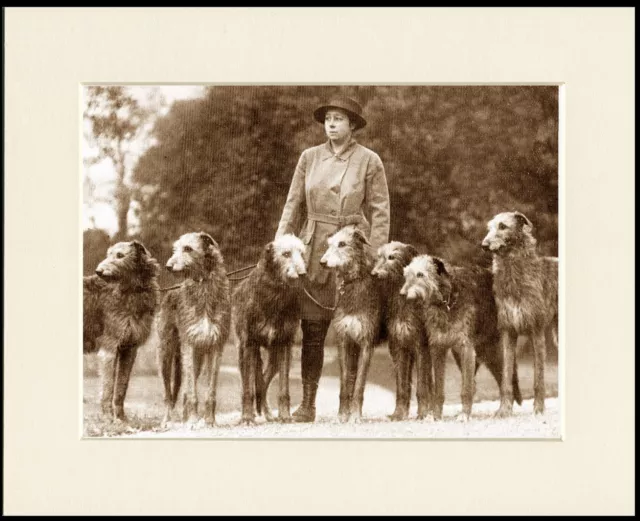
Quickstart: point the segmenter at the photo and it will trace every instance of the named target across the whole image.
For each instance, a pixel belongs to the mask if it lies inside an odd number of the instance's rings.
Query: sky
[[[110,161],[106,160],[93,166],[83,168],[83,182],[89,178],[91,182],[91,187],[85,187],[83,209],[83,230],[94,226],[105,230],[112,236],[117,230],[117,220],[115,210],[107,200],[111,199],[113,191],[115,176],[115,172]],[[146,98],[152,89],[157,89],[165,98],[167,105],[161,113],[165,113],[170,107],[172,103],[178,100],[197,98],[204,94],[204,87],[197,85],[157,86],[142,86],[130,87],[131,93],[144,105],[149,106],[151,102]],[[94,156],[95,151],[87,140],[83,137],[83,158]],[[89,194],[87,190],[91,190],[91,195],[105,200],[105,202],[97,202],[89,206],[86,201]],[[135,227],[135,219],[131,219]],[[85,130],[89,130],[86,123]]]

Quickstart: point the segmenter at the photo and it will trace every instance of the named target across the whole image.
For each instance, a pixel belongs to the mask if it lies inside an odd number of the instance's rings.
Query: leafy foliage
[[[146,122],[150,116],[150,112],[142,107],[134,97],[123,86],[89,86],[87,90],[87,105],[84,116],[89,121],[93,140],[98,149],[98,156],[88,162],[95,163],[107,158],[112,161],[117,175],[115,193],[115,203],[117,208],[118,224],[117,238],[124,239],[128,231],[127,220],[131,199],[131,190],[127,183],[126,177],[127,171],[127,160],[131,152],[130,147],[140,136]]]
[[[134,198],[140,203],[141,237],[161,263],[169,257],[172,242],[183,232],[198,230],[209,232],[221,245],[229,270],[255,263],[264,244],[273,238],[300,151],[325,140],[322,126],[313,121],[312,110],[337,90],[360,99],[369,124],[356,135],[359,142],[377,152],[385,164],[391,197],[391,238],[414,244],[419,250],[443,256],[454,262],[488,262],[488,257],[479,247],[489,219],[500,211],[519,209],[533,221],[541,253],[557,255],[558,197],[557,87],[493,86],[445,87],[441,86],[217,86],[208,88],[205,98],[176,102],[166,116],[158,119],[152,132],[156,142],[140,159],[133,170]],[[131,136],[132,127],[122,126],[121,135]]]

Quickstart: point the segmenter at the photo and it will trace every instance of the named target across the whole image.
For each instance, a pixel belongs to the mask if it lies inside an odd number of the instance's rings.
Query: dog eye
[[[419,272],[415,275],[419,278],[421,278],[425,275],[421,272]]]
[[[346,245],[347,244],[343,241],[341,241],[338,243],[338,247],[345,247]]]
[[[193,251],[192,247],[188,246],[184,246],[183,249],[183,251],[189,253],[187,252],[191,252]]]
[[[395,260],[395,256],[393,255],[389,255],[388,258],[388,260],[392,260],[391,261]]]
[[[503,223],[499,223],[498,228],[499,230],[503,230],[507,228],[507,226]]]
[[[291,252],[287,251],[284,251],[282,254],[283,257],[287,258],[291,257]]]
[[[117,253],[116,256],[118,258],[124,258],[124,254],[122,253]]]

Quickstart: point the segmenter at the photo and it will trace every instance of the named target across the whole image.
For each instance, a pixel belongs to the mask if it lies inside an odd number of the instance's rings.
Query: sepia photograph
[[[5,8],[5,249],[3,371],[3,515],[366,515],[627,515],[635,513],[634,215],[635,149],[634,9],[625,8],[356,8],[352,7],[244,8]]]
[[[82,86],[83,280],[82,418],[84,438],[197,438],[560,439],[562,413],[559,392],[559,262],[559,85],[263,85],[190,84],[178,85],[93,84]]]

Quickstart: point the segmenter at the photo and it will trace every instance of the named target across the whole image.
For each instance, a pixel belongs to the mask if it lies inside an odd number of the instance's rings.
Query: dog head
[[[382,279],[392,278],[395,279],[401,279],[403,276],[403,270],[418,253],[414,246],[406,244],[397,241],[393,241],[378,248],[375,266],[372,271],[372,275]]]
[[[410,300],[417,299],[421,299],[427,302],[436,301],[440,302],[444,300],[443,295],[446,292],[444,288],[450,288],[449,275],[448,267],[444,261],[438,257],[426,255],[420,255],[415,257],[404,270],[404,276],[405,282],[399,293]]]
[[[157,275],[158,269],[157,261],[153,258],[147,249],[140,241],[135,240],[128,242],[119,242],[108,248],[106,258],[100,262],[95,271],[98,276],[107,281],[114,281],[139,279],[146,280]]]
[[[276,275],[282,280],[289,281],[296,281],[301,277],[306,275],[306,264],[304,259],[305,251],[305,246],[301,239],[292,234],[285,234],[268,243],[263,252],[263,259],[266,265],[267,269]]]
[[[488,232],[482,242],[482,247],[486,250],[496,254],[504,253],[515,247],[535,246],[535,240],[531,234],[533,228],[533,224],[525,215],[520,212],[515,211],[513,212],[504,212],[496,215],[487,223]]]
[[[208,234],[202,232],[194,232],[184,234],[175,241],[173,245],[173,254],[167,262],[165,267],[168,271],[188,277],[200,277],[209,273],[217,266],[223,264],[224,260],[217,242]]]
[[[371,246],[363,232],[354,225],[349,225],[339,229],[327,239],[328,247],[321,259],[320,264],[325,267],[335,269],[342,272],[354,269],[357,266],[363,265],[367,258],[367,247]]]

